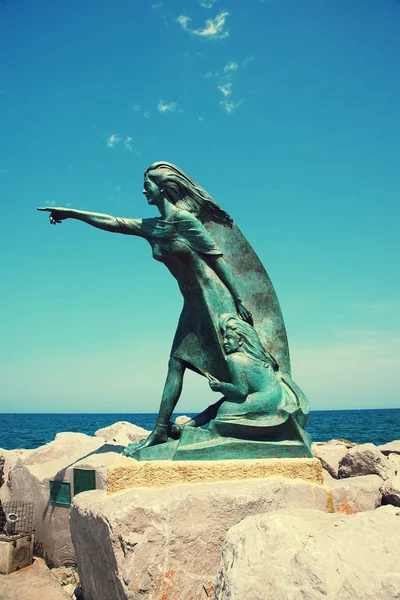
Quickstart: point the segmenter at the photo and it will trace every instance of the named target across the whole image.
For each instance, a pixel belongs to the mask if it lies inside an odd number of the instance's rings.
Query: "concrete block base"
[[[7,575],[23,568],[31,565],[32,563],[34,536],[33,534],[18,534],[11,536],[0,536],[0,574]]]

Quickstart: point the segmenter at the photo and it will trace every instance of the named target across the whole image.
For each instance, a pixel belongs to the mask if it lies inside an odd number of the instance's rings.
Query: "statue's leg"
[[[208,423],[216,417],[219,408],[224,401],[226,397],[223,397],[215,403],[209,406],[203,411],[194,417],[189,422],[185,423],[185,427],[189,426],[196,427],[200,427]]]
[[[155,427],[153,431],[141,447],[146,447],[166,442],[168,438],[168,432],[167,434],[169,420],[178,401],[181,394],[183,382],[183,378],[186,367],[183,361],[174,357],[170,357],[168,365],[168,372],[165,384],[160,407]]]

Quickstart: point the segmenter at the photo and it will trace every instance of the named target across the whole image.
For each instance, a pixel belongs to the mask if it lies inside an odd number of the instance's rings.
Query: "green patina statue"
[[[128,219],[66,208],[45,207],[37,210],[50,212],[50,223],[55,225],[68,218],[73,218],[107,231],[143,237],[149,242],[155,259],[164,263],[177,281],[184,299],[184,303],[172,347],[167,377],[155,428],[146,441],[129,447],[124,453],[140,460],[171,459],[175,460],[202,459],[310,456],[310,438],[303,430],[308,412],[308,403],[303,393],[291,380],[289,352],[285,328],[277,297],[267,274],[257,256],[228,214],[210,197],[206,191],[176,166],[166,162],[157,162],[145,171],[143,192],[149,204],[158,207],[161,217],[147,219]],[[170,423],[170,418],[180,396],[186,367],[209,379],[211,389],[224,395],[221,400],[207,409],[181,430]],[[200,428],[209,423],[208,429]]]

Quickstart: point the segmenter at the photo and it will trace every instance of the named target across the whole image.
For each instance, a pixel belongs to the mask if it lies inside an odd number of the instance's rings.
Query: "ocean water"
[[[53,440],[57,432],[78,432],[93,435],[96,430],[110,425],[118,421],[128,421],[150,430],[154,427],[157,414],[153,413],[140,413],[132,414],[126,413],[104,414],[17,414],[5,413],[0,415],[0,448],[6,449],[27,448],[35,448]],[[312,436],[314,441],[327,441],[333,438],[344,438],[357,443],[364,443],[371,442],[378,445],[400,438],[400,409],[373,409],[369,410],[349,410],[311,411],[306,428]]]

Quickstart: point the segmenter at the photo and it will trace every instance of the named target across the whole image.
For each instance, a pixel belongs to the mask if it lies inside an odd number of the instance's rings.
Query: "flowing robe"
[[[269,278],[256,254],[236,226],[229,227],[211,222],[203,224],[192,214],[184,210],[177,210],[172,221],[159,218],[138,220],[118,219],[119,224],[126,232],[143,237],[151,244],[154,259],[165,264],[177,281],[184,299],[184,304],[170,354],[184,361],[189,368],[202,374],[209,373],[223,381],[229,381],[229,372],[219,330],[219,320],[222,314],[237,314],[235,303],[231,294],[212,267],[210,256],[222,256],[230,269],[243,303],[253,314],[255,328],[267,350],[276,358],[283,372],[290,374],[290,361],[286,333],[277,297]]]

